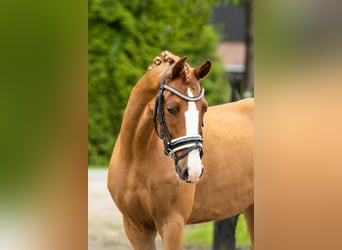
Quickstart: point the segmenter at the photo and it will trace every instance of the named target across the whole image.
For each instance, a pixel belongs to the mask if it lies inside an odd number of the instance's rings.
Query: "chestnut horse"
[[[180,59],[166,50],[160,57],[156,57],[153,64],[132,90],[123,118],[120,132],[115,145],[108,172],[108,187],[114,201],[123,215],[123,220],[126,233],[134,249],[156,249],[155,240],[157,232],[161,235],[165,250],[182,250],[183,239],[182,235],[185,224],[190,224],[222,219],[244,212],[252,242],[253,242],[254,212],[254,191],[253,144],[253,98],[233,103],[209,107],[204,97],[204,90],[198,82],[210,72],[212,66],[209,60],[194,69],[186,63],[186,57]]]

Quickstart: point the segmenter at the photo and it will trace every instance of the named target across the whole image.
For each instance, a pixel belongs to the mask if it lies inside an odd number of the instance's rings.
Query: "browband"
[[[165,89],[175,94],[181,98],[187,101],[191,101],[194,102],[198,101],[203,98],[205,90],[201,87],[201,91],[199,95],[195,97],[191,97],[187,96],[170,86],[166,85],[164,85],[164,89]]]

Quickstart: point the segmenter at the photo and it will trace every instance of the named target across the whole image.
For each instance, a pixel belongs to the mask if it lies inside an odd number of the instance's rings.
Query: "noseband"
[[[202,142],[203,142],[202,135],[202,131],[199,135],[185,136],[179,137],[172,140],[168,129],[165,121],[164,108],[164,97],[163,93],[166,89],[186,101],[196,102],[203,98],[205,90],[202,87],[199,95],[195,97],[191,97],[187,96],[175,89],[165,84],[166,76],[169,71],[172,67],[168,67],[163,74],[160,84],[160,90],[156,98],[154,114],[154,124],[155,130],[158,136],[163,140],[164,148],[164,153],[168,156],[172,157],[176,163],[190,152],[195,149],[200,149],[200,156],[202,159],[203,153],[203,149]],[[176,152],[184,149],[187,149],[178,156],[177,157]],[[160,132],[158,132],[157,125],[157,119],[159,119],[160,128]]]

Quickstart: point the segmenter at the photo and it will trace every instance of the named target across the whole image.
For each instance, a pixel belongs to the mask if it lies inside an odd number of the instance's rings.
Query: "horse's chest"
[[[132,183],[128,180],[126,180],[121,192],[118,194],[120,202],[118,205],[125,216],[129,216],[132,219],[141,223],[150,223],[151,219],[150,212],[150,201],[147,189],[143,186]]]

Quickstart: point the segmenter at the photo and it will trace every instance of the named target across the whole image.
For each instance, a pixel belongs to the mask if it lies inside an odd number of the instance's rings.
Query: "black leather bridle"
[[[200,94],[195,97],[191,97],[187,96],[175,89],[165,84],[167,74],[172,67],[173,66],[169,66],[165,71],[162,76],[160,84],[160,90],[156,97],[154,115],[154,124],[155,130],[158,136],[163,140],[164,148],[164,153],[168,156],[172,157],[175,161],[175,165],[176,163],[190,152],[195,149],[200,149],[200,156],[202,159],[203,153],[203,147],[202,145],[203,141],[202,136],[202,132],[198,135],[186,136],[178,137],[180,138],[171,139],[171,137],[165,121],[164,108],[164,97],[163,93],[166,89],[184,100],[194,102],[198,101],[204,97],[204,90],[202,87]],[[159,119],[160,131],[158,133],[157,125],[157,119]],[[177,151],[187,149],[180,154],[181,155],[176,155]]]

